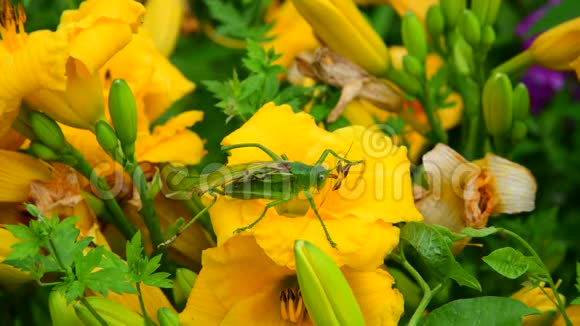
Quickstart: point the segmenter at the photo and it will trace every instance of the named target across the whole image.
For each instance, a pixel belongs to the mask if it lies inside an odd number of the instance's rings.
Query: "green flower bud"
[[[516,141],[524,139],[527,133],[527,127],[525,123],[521,121],[515,121],[512,128],[511,132],[511,136],[512,140]]]
[[[413,13],[409,12],[404,15],[402,22],[402,35],[403,43],[407,50],[409,54],[417,58],[421,62],[425,62],[428,50],[426,37],[423,28],[421,24],[417,18]]]
[[[426,28],[428,32],[432,37],[436,38],[443,33],[445,26],[445,21],[441,9],[439,5],[432,5],[428,10],[426,16]]]
[[[502,73],[497,73],[489,78],[486,83],[483,90],[482,104],[483,108],[483,115],[486,127],[489,133],[494,136],[501,136],[510,131],[512,125],[513,115],[513,110],[512,106],[513,100],[513,90],[511,82],[508,76]]]
[[[33,141],[30,146],[29,149],[32,153],[35,156],[41,159],[48,161],[58,161],[60,157],[57,153],[56,153],[50,148],[42,143],[37,141]]]
[[[406,72],[418,79],[424,78],[425,74],[425,69],[424,64],[423,64],[415,57],[411,55],[406,55],[403,59],[403,66]]]
[[[448,27],[451,28],[455,27],[458,22],[461,15],[464,10],[466,5],[464,0],[441,0],[440,4],[445,21]]]
[[[190,270],[185,268],[178,268],[176,271],[176,275],[175,280],[173,286],[173,293],[175,302],[179,306],[185,305],[188,298],[195,283],[196,277],[197,279],[197,274]]]
[[[110,153],[114,151],[119,145],[117,136],[114,129],[106,122],[100,119],[96,124],[95,129],[95,133],[97,140],[99,144],[105,151]]]
[[[489,51],[489,50],[493,45],[495,41],[496,35],[494,30],[492,26],[490,25],[485,25],[482,31],[481,40],[481,46],[483,51]]]
[[[157,318],[160,325],[161,326],[179,326],[180,324],[179,319],[179,315],[173,310],[167,307],[161,307],[157,312]]]
[[[122,145],[124,153],[127,157],[132,157],[134,153],[134,145],[137,135],[137,109],[134,97],[130,88],[124,80],[120,79],[117,79],[112,82],[109,95],[109,108],[112,121],[117,135]]]
[[[483,25],[492,25],[495,21],[501,5],[501,0],[472,0],[471,8],[474,13],[482,24]]]
[[[466,42],[463,38],[458,38],[454,44],[452,49],[453,63],[455,67],[459,74],[468,75],[472,72],[473,53],[472,49]]]
[[[365,323],[362,313],[350,287],[344,276],[334,261],[315,245],[303,240],[296,240],[294,246],[294,250],[296,261],[296,271],[299,284],[306,307],[310,316],[316,325],[364,325]]]
[[[481,25],[476,16],[469,10],[465,10],[462,16],[460,23],[460,30],[465,40],[474,48],[479,45],[481,38]]]
[[[60,127],[53,119],[46,115],[42,113],[38,112],[31,112],[29,116],[30,126],[31,124],[32,129],[40,141],[53,150],[57,153],[63,152],[68,146],[68,144]]]
[[[93,297],[86,297],[86,299],[91,306],[108,325],[116,325],[139,326],[144,325],[144,318],[139,314],[120,304],[102,297],[91,296]],[[77,315],[84,324],[90,326],[101,326],[101,324],[82,302],[78,301],[74,306]]]
[[[63,293],[57,290],[52,290],[49,295],[49,308],[52,324],[52,325],[57,326],[61,326],[78,325],[82,323],[77,316],[73,304],[68,303]]]
[[[514,120],[524,120],[529,115],[530,109],[530,100],[529,93],[526,86],[522,83],[520,83],[514,88],[513,97],[513,110]]]

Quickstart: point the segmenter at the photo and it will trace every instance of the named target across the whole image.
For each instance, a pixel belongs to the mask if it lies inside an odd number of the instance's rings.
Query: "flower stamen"
[[[24,24],[26,21],[26,15],[21,3],[16,6],[11,4],[10,0],[0,0],[0,35],[6,48],[11,52],[13,52],[24,44],[26,36],[24,28]]]
[[[300,290],[295,291],[294,289],[288,288],[281,292],[280,299],[281,315],[283,320],[287,320],[293,323],[301,324],[304,318],[306,308],[303,303],[302,295]]]

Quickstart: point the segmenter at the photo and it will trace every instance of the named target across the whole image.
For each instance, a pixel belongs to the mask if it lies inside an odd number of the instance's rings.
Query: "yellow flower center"
[[[26,15],[21,3],[16,7],[11,4],[10,0],[0,0],[0,35],[3,41],[3,45],[9,52],[13,52],[22,46],[26,40],[26,34],[24,28],[24,24],[26,21]]]
[[[296,290],[291,288],[287,288],[281,292],[280,299],[280,306],[282,319],[294,323],[301,324],[305,318],[306,312],[306,307],[305,307],[300,289]]]

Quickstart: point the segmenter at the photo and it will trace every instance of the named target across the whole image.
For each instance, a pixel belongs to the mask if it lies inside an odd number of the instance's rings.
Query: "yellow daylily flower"
[[[52,175],[52,170],[49,165],[29,155],[17,152],[0,149],[0,160],[2,163],[0,166],[0,202],[22,202],[28,199],[30,194],[30,184],[35,181],[49,181]]]
[[[294,4],[302,16],[312,27],[317,37],[329,48],[334,52],[352,61],[372,74],[379,75],[383,74],[389,66],[389,58],[388,49],[380,37],[357,8],[353,0],[293,0]]]
[[[273,27],[269,32],[267,36],[274,39],[263,44],[265,49],[274,48],[275,52],[282,55],[275,63],[287,68],[291,65],[295,57],[302,52],[315,50],[320,45],[314,34],[311,27],[296,9],[292,1],[287,1],[268,12],[265,19],[267,23],[273,23]]]
[[[33,280],[28,273],[15,268],[12,266],[0,263],[0,279],[0,283],[3,287],[14,288],[22,284],[28,282]],[[0,227],[0,262],[1,262],[8,256],[12,249],[12,246],[20,241],[13,236],[11,232],[4,228]]]
[[[566,309],[566,313],[573,325],[577,325],[580,324],[580,305],[576,305],[572,304],[574,305],[569,305]],[[561,314],[555,321],[552,326],[565,326],[567,325],[565,320]]]
[[[64,51],[67,56],[66,69],[62,76],[63,80],[66,84],[65,89],[58,90],[48,89],[41,89],[28,95],[24,98],[31,106],[48,114],[56,120],[68,125],[79,128],[92,130],[97,121],[104,118],[104,100],[99,78],[97,74],[98,69],[114,55],[129,43],[141,22],[144,11],[143,5],[131,0],[114,1],[88,0],[81,4],[78,10],[68,10],[63,13],[56,33],[64,33],[67,46]]]
[[[203,267],[197,278],[185,309],[180,315],[180,322],[184,325],[220,325],[224,324],[277,325],[291,325],[296,324],[313,325],[302,302],[295,270],[277,264],[262,250],[253,237],[239,235],[229,239],[221,246],[203,251]],[[403,311],[403,297],[397,290],[392,288],[395,279],[381,267],[376,267],[368,271],[362,271],[342,266],[341,270],[350,285],[362,311],[367,325],[396,325]],[[289,302],[283,294],[291,293],[297,297]],[[296,318],[292,321],[291,316]]]
[[[305,239],[319,247],[335,260],[339,266],[346,265],[357,268],[365,266],[377,266],[384,256],[397,245],[399,230],[391,224],[402,221],[415,221],[423,219],[413,204],[409,172],[409,162],[406,157],[406,148],[394,146],[389,138],[377,130],[367,130],[362,127],[347,127],[331,133],[317,127],[313,118],[305,113],[294,113],[288,105],[276,106],[272,103],[268,103],[240,128],[224,138],[222,144],[259,143],[279,154],[286,154],[290,160],[311,164],[315,163],[325,149],[332,149],[338,153],[347,154],[350,160],[364,159],[364,163],[352,167],[349,174],[338,191],[330,191],[331,181],[317,194],[313,194],[322,218],[338,248],[332,248],[326,238],[319,221],[305,199],[301,197],[288,204],[283,216],[275,209],[270,209],[262,221],[246,232],[254,235],[258,244],[277,264],[294,268],[293,244],[295,239]],[[221,197],[209,211],[219,244],[231,237],[234,230],[249,225],[260,215],[268,201],[262,200],[244,200]],[[272,160],[266,154],[255,148],[232,149],[229,165]],[[336,160],[329,157],[325,163],[328,168],[335,168]]]
[[[145,3],[146,12],[140,33],[146,33],[160,53],[167,57],[172,53],[176,45],[179,34],[186,10],[186,4],[184,0],[150,0]]]
[[[530,315],[523,317],[522,324],[524,326],[549,325],[559,314],[558,308],[553,303],[556,299],[556,298],[551,288],[544,288],[545,294],[540,288],[536,287],[524,286],[524,287],[512,295],[512,298],[520,301],[528,306],[528,307],[537,309],[542,313],[538,315]],[[564,296],[560,294],[560,299],[565,300]],[[549,299],[547,295],[551,296]]]
[[[576,60],[580,59],[580,18],[576,18],[560,24],[543,33],[535,39],[529,49],[523,52],[528,54],[535,63],[550,69],[557,70],[570,70],[572,63]]]
[[[443,225],[455,232],[460,232],[464,227],[482,228],[486,226],[489,216],[502,213],[511,214],[532,211],[535,207],[535,197],[537,186],[535,179],[527,168],[498,156],[489,153],[481,160],[469,162],[451,148],[439,143],[435,148],[423,156],[423,161],[429,184],[429,190],[416,188],[416,205],[423,215],[426,223]]]

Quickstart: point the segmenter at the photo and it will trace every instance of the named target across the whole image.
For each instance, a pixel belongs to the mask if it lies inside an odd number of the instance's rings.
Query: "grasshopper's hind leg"
[[[318,211],[315,203],[313,199],[312,194],[309,190],[305,190],[305,195],[309,202],[322,227],[326,237],[328,241],[333,248],[337,248],[337,245],[332,239]]]
[[[229,151],[236,148],[241,148],[254,147],[259,149],[266,153],[269,156],[275,161],[282,161],[283,159],[272,151],[263,145],[258,143],[240,143],[242,144],[237,144],[225,146],[222,146],[221,149],[223,151]]]
[[[215,204],[218,198],[218,197],[215,193],[210,191],[208,194],[213,197],[213,198],[212,202],[197,213],[188,223],[181,227],[179,229],[174,236],[171,237],[167,240],[158,245],[158,248],[162,248],[166,247],[170,245],[176,240],[178,236],[182,233],[194,223]]]
[[[239,228],[234,231],[234,233],[239,233],[247,230],[250,229],[260,222],[266,214],[268,210],[269,209],[276,206],[286,202],[289,201],[295,197],[290,198],[282,199],[281,199],[273,201],[267,204],[261,214],[255,221],[244,227]]]

